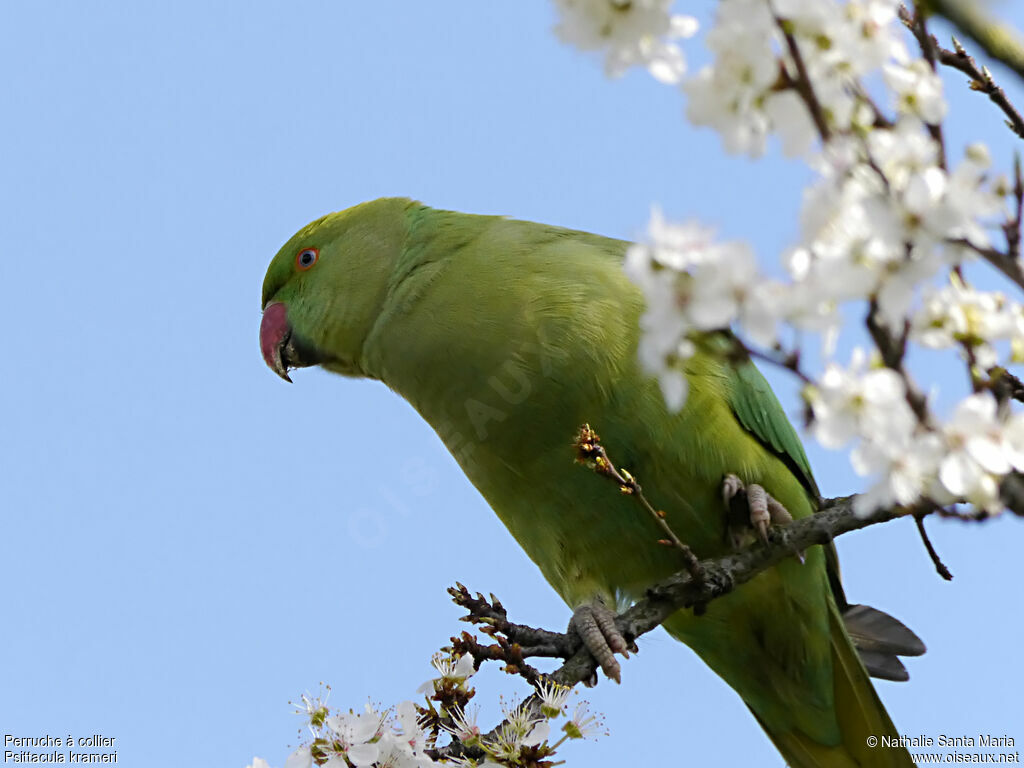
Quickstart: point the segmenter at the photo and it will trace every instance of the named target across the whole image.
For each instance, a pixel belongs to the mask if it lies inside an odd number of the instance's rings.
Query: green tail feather
[[[876,692],[844,626],[835,605],[830,601],[830,624],[836,717],[840,726],[841,740],[839,744],[832,746],[820,744],[796,729],[781,733],[774,733],[758,718],[770,738],[791,768],[913,768],[914,764],[905,748],[888,747],[882,746],[883,736],[895,738],[898,734]],[[869,736],[878,739],[874,747],[869,746]]]

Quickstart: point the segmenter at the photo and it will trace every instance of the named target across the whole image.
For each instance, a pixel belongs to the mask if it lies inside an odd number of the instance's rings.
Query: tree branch
[[[1019,137],[1024,139],[1024,119],[1010,101],[1001,87],[996,84],[991,73],[984,67],[979,68],[974,60],[957,40],[953,38],[954,50],[950,50],[938,45],[932,37],[940,63],[963,73],[970,77],[969,88],[984,94],[1006,114],[1008,127]]]
[[[659,626],[677,610],[703,605],[730,592],[781,561],[818,544],[825,544],[845,533],[908,515],[927,515],[935,506],[883,510],[866,517],[855,515],[853,508],[854,496],[826,500],[819,512],[789,524],[768,529],[768,543],[757,542],[734,554],[699,561],[703,578],[697,580],[685,569],[651,586],[643,598],[617,617],[617,626],[627,640],[631,642]],[[567,658],[561,667],[545,677],[562,685],[571,686],[594,678],[598,668],[597,662],[575,634],[551,632],[509,622],[504,608],[492,594],[490,602],[478,593],[474,598],[467,588],[460,584],[449,590],[454,602],[470,611],[464,620],[486,626],[485,634],[504,633],[497,645],[484,647],[466,636],[452,640],[459,651],[472,653],[475,659],[506,661],[506,671],[522,676],[535,686],[538,681],[537,671],[522,662],[528,655]],[[455,742],[431,751],[435,759],[460,755],[483,756],[482,750]],[[537,696],[531,696],[521,704],[539,718],[540,706]],[[503,722],[485,736],[484,740],[493,739],[503,727]]]
[[[617,469],[608,456],[597,434],[588,424],[584,424],[577,433],[574,443],[578,454],[577,461],[589,465],[599,474],[615,481],[623,493],[633,496],[666,536],[661,542],[675,547],[679,551],[688,572],[695,581],[703,579],[699,561],[690,548],[680,540],[665,520],[665,513],[654,508],[645,497],[641,486],[626,469]]]
[[[782,561],[815,545],[823,545],[846,533],[902,517],[912,517],[940,576],[951,578],[923,529],[923,519],[933,513],[965,519],[983,519],[985,515],[969,517],[942,508],[927,499],[913,506],[879,510],[865,517],[854,513],[854,496],[825,500],[817,513],[788,524],[768,529],[768,543],[758,541],[731,555],[700,560],[697,579],[685,568],[647,589],[644,597],[616,618],[616,625],[629,643],[663,624],[673,613],[686,608],[700,609]],[[492,594],[489,601],[478,593],[475,598],[464,585],[448,589],[455,602],[470,612],[463,620],[484,626],[482,631],[498,640],[495,645],[483,646],[466,633],[452,641],[456,652],[472,654],[478,665],[483,660],[504,660],[506,671],[523,677],[535,687],[543,678],[567,686],[595,679],[599,665],[576,634],[554,632],[509,622],[504,607]],[[1001,489],[1005,506],[1015,513],[1024,516],[1024,476],[1013,472],[1004,479]],[[485,752],[479,747],[467,747],[456,740],[450,744],[430,751],[436,759],[466,755],[481,758]],[[555,672],[545,675],[523,661],[528,657],[553,657],[567,659]],[[521,704],[535,717],[540,718],[540,700],[532,695]],[[506,723],[501,723],[482,738],[493,740]]]
[[[927,533],[924,523],[924,514],[915,514],[914,517],[920,537],[935,567],[938,574],[945,580],[952,580],[952,574],[942,561],[934,547]]]
[[[782,20],[776,17],[776,23],[782,32],[786,45],[797,71],[797,78],[789,78],[789,73],[784,70],[783,74],[790,80],[789,85],[795,89],[807,107],[817,130],[823,142],[827,142],[831,137],[831,132],[823,109],[811,82],[809,74],[798,44],[793,34]]]
[[[1024,139],[1024,119],[1010,101],[1003,89],[996,84],[992,75],[985,66],[980,67],[954,36],[953,41],[954,50],[945,48],[939,44],[935,36],[927,30],[925,16],[918,8],[913,15],[904,6],[900,11],[900,19],[916,38],[926,59],[933,68],[936,62],[959,71],[970,78],[969,87],[973,90],[984,94],[1003,111],[1007,119],[1007,126],[1019,137]]]
[[[905,8],[900,8],[900,17],[914,35],[918,42],[924,57],[933,72],[937,72],[937,58],[939,54],[939,47],[935,38],[927,31],[926,16],[918,2],[912,18]],[[941,124],[932,124],[928,123],[927,129],[939,148],[939,165],[943,170],[947,169],[947,157],[944,134]]]
[[[903,516],[915,510],[901,509],[883,510],[866,517],[857,516],[853,510],[853,496],[828,501],[819,512],[785,526],[770,528],[768,544],[755,543],[735,554],[700,561],[705,577],[698,583],[686,572],[679,572],[648,589],[644,598],[618,617],[617,623],[626,639],[634,639],[657,627],[678,610],[707,603],[732,591],[765,570],[801,551],[818,544],[827,544],[836,537],[849,532]],[[585,649],[579,652],[551,676],[560,683],[572,684],[589,678],[596,669],[596,663]]]
[[[1015,72],[1019,77],[1024,78],[1024,42],[1017,33],[1006,25],[998,22],[987,15],[974,0],[928,0],[927,5],[930,11],[946,19],[965,35],[975,41],[988,55],[1004,64]]]
[[[1024,382],[1001,366],[997,366],[987,370],[988,379],[982,384],[994,394],[997,400],[1001,405],[1011,400],[1024,403]]]
[[[1024,290],[1024,266],[1021,265],[1020,260],[995,248],[979,246],[966,239],[960,239],[948,241],[950,244],[969,249],[987,261],[997,270],[1022,290]]]

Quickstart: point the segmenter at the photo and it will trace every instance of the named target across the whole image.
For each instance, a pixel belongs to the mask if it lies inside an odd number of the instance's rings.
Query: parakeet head
[[[263,316],[260,331],[261,352],[269,367],[289,382],[288,369],[316,365],[347,376],[363,376],[360,360],[363,343],[380,311],[405,240],[408,212],[416,204],[405,198],[384,198],[324,216],[301,229],[280,249],[268,267],[262,290]]]

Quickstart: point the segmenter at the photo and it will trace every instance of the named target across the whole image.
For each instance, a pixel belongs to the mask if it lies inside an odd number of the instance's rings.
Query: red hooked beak
[[[266,307],[263,313],[260,329],[260,345],[263,358],[269,367],[282,378],[289,382],[287,359],[283,352],[291,337],[291,329],[288,323],[286,306],[279,302],[273,302]]]

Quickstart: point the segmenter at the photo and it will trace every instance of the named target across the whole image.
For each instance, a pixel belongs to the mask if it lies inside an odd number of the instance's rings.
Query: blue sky
[[[14,0],[0,6],[3,122],[0,185],[2,320],[8,337],[4,380],[2,612],[0,639],[0,730],[18,736],[102,734],[116,739],[120,765],[242,767],[256,754],[281,767],[300,726],[287,701],[328,681],[333,704],[396,703],[430,676],[429,655],[463,627],[444,590],[455,580],[500,596],[516,620],[553,628],[564,627],[569,613],[463,476],[429,427],[384,386],[302,370],[289,387],[264,368],[257,345],[261,280],[269,259],[297,228],[324,213],[383,195],[411,195],[437,207],[517,216],[628,238],[642,234],[653,201],[673,216],[703,218],[728,237],[749,239],[770,264],[794,238],[804,169],[772,156],[758,163],[722,155],[716,135],[684,124],[680,96],[641,73],[608,82],[598,60],[566,48],[553,37],[550,4],[347,2],[103,3]],[[878,686],[898,728],[906,734],[1008,734],[1023,742],[1019,705],[1024,669],[1020,654],[1019,521],[1007,518],[982,526],[933,521],[932,536],[957,578],[948,585],[937,577],[908,520],[845,537],[839,543],[849,595],[900,616],[926,640],[930,652],[909,664],[912,682]],[[605,715],[610,737],[565,750],[571,764],[777,765],[781,762],[740,700],[685,648],[657,632],[625,666],[622,687],[604,682],[584,696]],[[1004,167],[1015,145],[995,110],[953,78],[952,155],[969,139],[985,138]],[[851,493],[860,487],[842,455],[808,447],[825,494]],[[480,675],[482,701],[516,688],[493,670]],[[958,375],[948,359],[925,372],[929,386]],[[1024,91],[999,68],[994,70],[1020,105]],[[788,411],[796,412],[791,388],[773,375]],[[1006,17],[1024,27],[1024,9],[1004,2]]]

